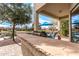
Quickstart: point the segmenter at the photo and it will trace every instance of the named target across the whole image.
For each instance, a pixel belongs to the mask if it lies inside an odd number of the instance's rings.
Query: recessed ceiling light
[[[59,10],[59,13],[62,13],[62,10]]]

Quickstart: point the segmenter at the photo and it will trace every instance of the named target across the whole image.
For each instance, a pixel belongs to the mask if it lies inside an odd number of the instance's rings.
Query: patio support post
[[[34,27],[34,31],[37,31],[39,27],[38,28],[39,24],[39,14],[37,13],[35,13],[35,20]]]
[[[72,38],[70,37],[72,37],[71,34],[72,29],[71,28],[72,23],[71,22],[71,12],[70,10],[69,17],[69,36],[70,42]]]

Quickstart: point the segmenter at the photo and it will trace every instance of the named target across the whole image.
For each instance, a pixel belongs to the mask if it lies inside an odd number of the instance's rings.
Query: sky
[[[79,14],[75,14],[77,15],[72,16],[72,28],[74,28],[75,24],[73,23],[79,23]]]
[[[49,16],[39,15],[39,23],[42,24],[45,22],[49,23],[53,23],[51,22],[52,20],[52,18],[48,17]]]
[[[52,19],[54,19],[45,15],[40,14],[39,17],[39,23],[41,24],[48,23],[49,24],[53,22]],[[11,27],[12,24],[6,21],[2,22],[4,23],[0,23],[0,27]],[[27,25],[30,29],[32,27],[32,23],[31,23]],[[50,26],[40,26],[43,28],[48,28]],[[21,27],[19,25],[16,27]],[[32,20],[33,22],[33,19]],[[23,24],[23,26],[24,26],[24,25]]]
[[[39,22],[40,24],[47,23],[53,23],[51,22],[52,18],[42,15],[39,15]],[[13,24],[8,23],[10,22],[4,21],[2,24],[0,21],[0,27],[9,27]],[[28,25],[29,29],[32,25],[32,23],[31,23]],[[47,26],[41,26],[44,27],[49,27]],[[17,25],[17,27],[18,27],[18,26]],[[20,27],[20,26],[19,25],[19,27]]]
[[[79,23],[79,13],[78,15],[72,16],[72,23],[77,22]]]
[[[48,24],[53,23],[53,20],[51,19],[54,19],[45,15],[40,14],[39,17],[39,22],[40,24],[44,24],[47,23]],[[51,27],[49,25],[47,26],[41,26],[42,29]]]
[[[39,15],[39,22],[40,24],[43,24],[43,23],[51,23],[52,18],[45,15],[41,15],[41,14]],[[3,23],[0,23],[0,27],[11,27],[11,24],[8,22],[5,21]],[[34,20],[34,14],[32,14],[32,23],[29,24],[27,25],[30,29],[32,26]],[[32,6],[32,9],[34,5],[33,4],[30,5]],[[42,26],[42,27],[46,27],[46,26]],[[32,13],[34,10],[32,10]],[[17,27],[20,27],[20,26],[17,26]],[[48,27],[48,26],[47,27]]]
[[[39,22],[40,24],[47,23],[53,23],[51,22],[52,18],[42,14],[39,14]],[[11,27],[11,24],[10,23],[5,21],[6,22],[0,23],[0,27]],[[27,25],[30,29],[31,28],[34,20],[34,16],[32,14],[32,23],[31,23]],[[33,9],[33,4],[31,4],[31,5]],[[41,26],[44,27],[49,27],[47,26]],[[19,27],[21,26],[16,26]],[[33,11],[33,10],[32,9],[32,11]],[[23,26],[24,26],[24,25],[23,24]]]
[[[39,17],[39,22],[40,24],[47,23],[53,23],[53,19],[52,21],[53,18],[43,15],[40,14]],[[2,24],[0,20],[0,27],[11,27],[12,24],[7,21],[4,21]],[[77,22],[79,22],[79,15],[76,15],[72,17],[72,23]],[[48,28],[50,26],[40,26],[43,28]],[[29,29],[32,25],[32,23],[31,23],[28,25]],[[18,27],[18,26],[17,25],[17,27]]]
[[[2,22],[1,20],[0,23],[0,27],[7,27],[5,28],[10,27],[11,27],[12,24],[10,22],[6,21]]]

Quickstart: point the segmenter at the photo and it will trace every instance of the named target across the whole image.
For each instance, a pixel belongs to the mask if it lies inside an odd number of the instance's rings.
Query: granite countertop
[[[68,42],[60,40],[54,40],[49,38],[37,36],[29,34],[17,34],[17,36],[21,38],[23,40],[30,43],[33,47],[39,50],[47,55],[53,56],[51,55],[58,56],[60,55],[61,56],[65,55],[66,56],[79,55],[79,44]]]

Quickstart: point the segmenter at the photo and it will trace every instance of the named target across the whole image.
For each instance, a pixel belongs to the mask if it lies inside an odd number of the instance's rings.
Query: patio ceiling
[[[53,16],[57,18],[61,17],[65,17],[69,15],[71,4],[72,3],[48,3],[46,4],[42,7],[37,10],[37,12],[46,14],[50,16]]]

